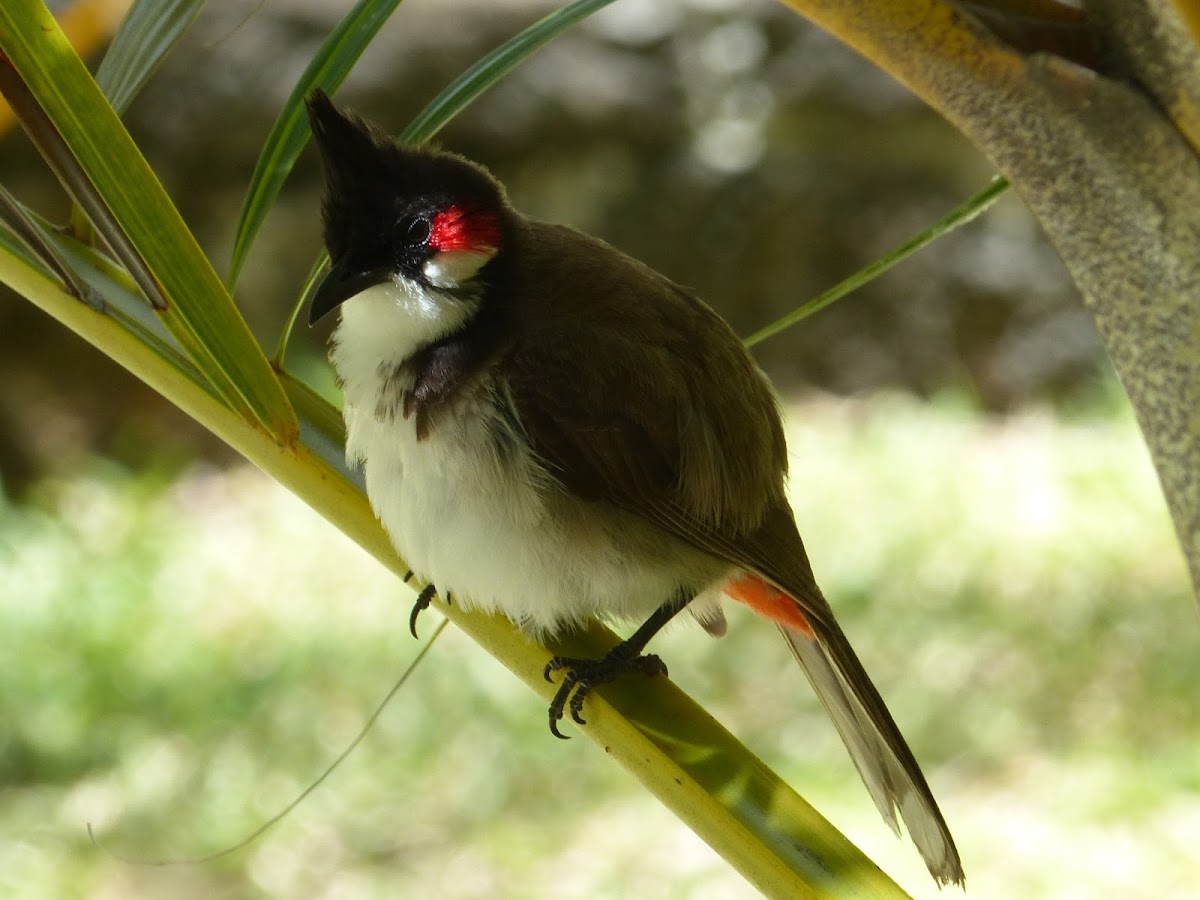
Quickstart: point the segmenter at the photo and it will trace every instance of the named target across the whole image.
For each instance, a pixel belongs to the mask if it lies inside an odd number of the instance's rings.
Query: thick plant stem
[[[1134,408],[1154,461],[1195,585],[1200,585],[1200,302],[1200,163],[1186,135],[1154,99],[1129,80],[1097,74],[1053,57],[1020,55],[945,0],[785,0],[788,4],[872,60],[910,88],[966,134],[1013,183],[1049,235],[1083,295]],[[1170,6],[1156,2],[1125,4],[1127,17],[1172,15]],[[1131,67],[1155,56],[1151,52],[1126,56]],[[1141,83],[1164,84],[1162,76]],[[1168,34],[1185,33],[1182,24]],[[1187,58],[1195,65],[1195,46]]]
[[[586,733],[764,894],[771,897],[903,897],[901,889],[767,767],[666,677],[608,686],[590,697]],[[141,307],[141,298],[119,295],[119,284],[105,292],[107,314],[102,314],[69,295],[50,277],[0,243],[0,279],[117,361],[207,427],[297,495],[399,575],[407,571],[375,519],[364,496],[340,462],[343,439],[338,412],[304,386],[284,376],[283,382],[300,421],[300,439],[284,447],[224,405],[176,347],[155,345],[156,336],[140,337],[116,317],[119,311]],[[439,605],[439,610],[548,702],[556,690],[542,676],[551,656],[602,657],[618,640],[599,624],[545,648],[523,636],[503,617],[464,612],[460,606]],[[96,273],[71,260],[91,278]]]

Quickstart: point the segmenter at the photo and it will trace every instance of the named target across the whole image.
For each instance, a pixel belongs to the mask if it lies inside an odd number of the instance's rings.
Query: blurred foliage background
[[[417,648],[405,629],[410,594],[354,546],[125,373],[18,297],[0,293],[0,708],[0,892],[14,896],[343,897],[399,896],[750,897],[738,876],[584,740],[561,746],[545,733],[544,706],[468,642],[449,632],[362,746],[321,790],[254,846],[211,863],[163,868],[122,862],[201,855],[235,841],[299,792],[347,742]],[[860,292],[755,350],[789,402],[793,501],[819,577],[922,762],[961,845],[972,897],[1183,897],[1196,877],[1191,836],[1200,828],[1200,719],[1193,690],[1200,676],[1195,604],[1147,455],[1089,321],[1056,257],[1018,201],[1012,198]],[[491,166],[524,211],[592,231],[695,289],[746,334],[899,243],[986,182],[992,169],[967,142],[907,92],[790,12],[766,1],[622,0],[546,49],[442,132],[442,143]],[[344,5],[302,0],[212,3],[129,112],[126,122],[219,269],[225,265],[245,184],[277,109]],[[883,829],[839,743],[772,630],[739,614],[720,643],[680,626],[660,641],[675,677],[915,895],[933,894],[916,854]],[[408,0],[385,29],[338,97],[395,131],[468,63],[549,9],[545,0]],[[306,155],[258,241],[237,300],[269,347],[319,245],[317,163]],[[0,138],[0,179],[23,200],[60,219],[67,209],[55,183],[22,134]],[[332,391],[320,332],[296,344],[292,367]]]

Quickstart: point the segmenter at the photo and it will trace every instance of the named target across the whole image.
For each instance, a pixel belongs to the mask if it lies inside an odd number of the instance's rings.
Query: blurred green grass
[[[417,649],[406,628],[411,593],[294,498],[252,469],[124,472],[98,461],[87,474],[41,485],[32,505],[0,508],[0,895],[18,897],[528,897],[750,897],[752,889],[585,740],[555,742],[546,731],[544,705],[462,636],[450,631],[344,767],[275,829],[245,850],[200,866],[132,866],[112,854],[152,860],[202,855],[236,841],[296,795],[349,740]],[[953,395],[929,404],[887,395],[867,400],[812,400],[790,410],[793,503],[820,581],[925,768],[961,846],[972,897],[1165,897],[1186,895],[1195,879],[1194,835],[1200,832],[1200,632],[1183,565],[1141,437],[1118,398],[1066,414],[1037,409],[1006,419],[983,418]],[[916,855],[884,828],[825,718],[773,629],[732,608],[730,635],[715,642],[693,627],[675,627],[657,642],[677,680],[917,896],[936,896]],[[89,821],[107,850],[88,842]]]

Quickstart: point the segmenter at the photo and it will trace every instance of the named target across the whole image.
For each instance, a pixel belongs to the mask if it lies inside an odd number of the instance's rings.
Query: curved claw
[[[580,681],[577,685],[568,707],[572,718],[575,722],[581,725],[587,725],[581,714],[584,701],[590,693],[592,689],[592,685],[586,681]]]
[[[571,695],[571,691],[575,689],[576,682],[574,674],[569,674],[563,680],[550,703],[550,733],[561,740],[570,740],[569,736],[558,730],[558,722],[563,721],[563,709]],[[558,662],[557,658],[550,661],[550,666]],[[547,673],[546,681],[551,680]]]
[[[558,689],[549,707],[550,730],[556,737],[567,739],[557,727],[568,711],[572,720],[579,725],[586,725],[587,721],[581,714],[586,699],[595,687],[612,681],[624,674],[634,673],[650,676],[667,674],[667,667],[656,654],[628,656],[611,652],[608,656],[598,660],[563,657],[555,657],[548,662],[543,671],[543,677],[547,682],[554,683],[551,674],[564,669],[567,674]]]
[[[418,638],[416,626],[417,620],[421,612],[428,608],[434,595],[436,594],[436,587],[432,584],[428,584],[419,593],[412,609],[409,622],[410,632],[415,639]]]
[[[554,683],[551,675],[555,672],[565,670],[570,670],[582,660],[559,656],[554,656],[546,665],[543,671],[543,678],[550,683]],[[565,703],[565,696],[563,700]]]

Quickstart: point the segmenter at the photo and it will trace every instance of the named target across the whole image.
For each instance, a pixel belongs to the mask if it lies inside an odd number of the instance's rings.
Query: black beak
[[[344,259],[333,265],[313,295],[309,318],[309,326],[313,325],[327,314],[355,295],[373,286],[389,280],[391,273],[391,268],[383,267],[362,271],[348,265]]]

